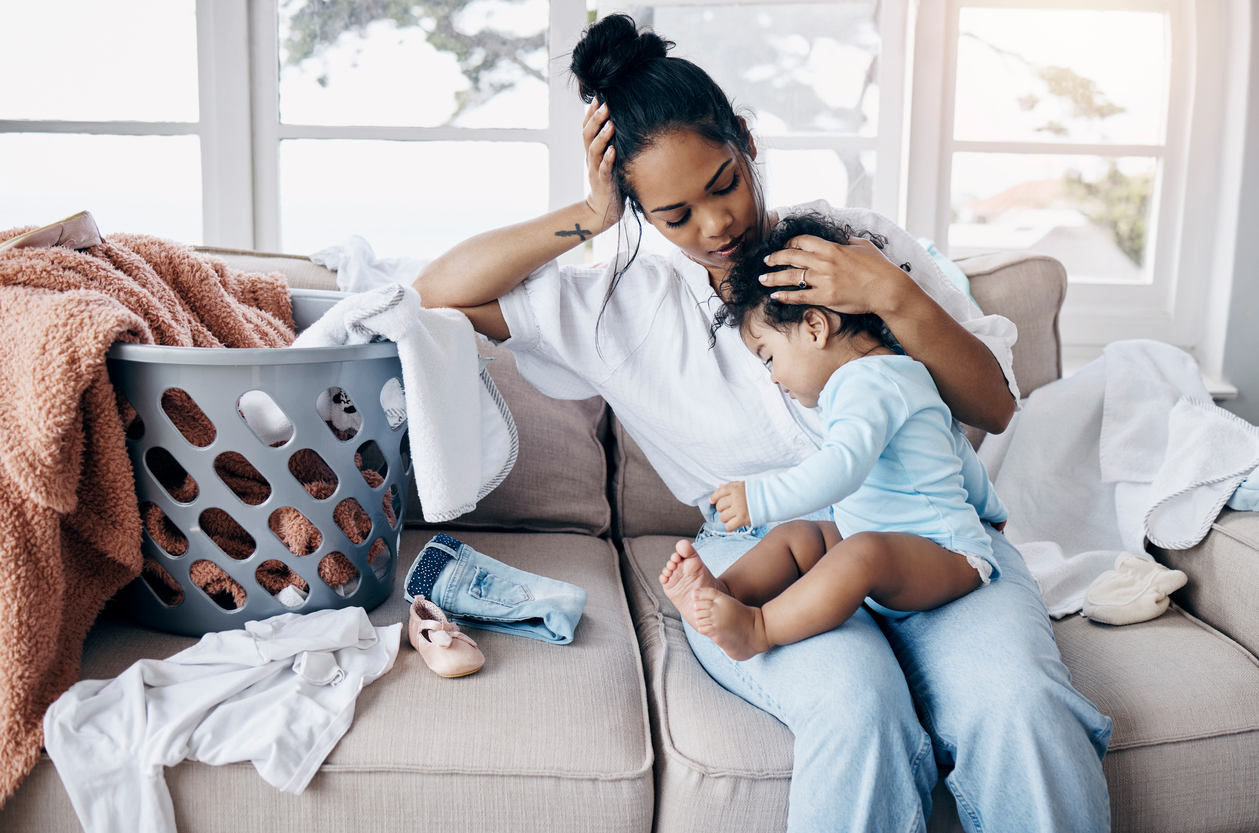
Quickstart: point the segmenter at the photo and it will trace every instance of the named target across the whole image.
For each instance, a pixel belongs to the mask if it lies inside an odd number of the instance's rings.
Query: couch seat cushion
[[[639,653],[617,567],[616,552],[607,541],[584,535],[468,532],[450,532],[475,548],[514,566],[582,586],[589,596],[572,644],[559,646],[477,629],[468,630],[485,654],[486,664],[476,675],[452,680],[434,676],[404,638],[394,669],[360,694],[353,724],[301,796],[283,794],[263,782],[249,764],[214,767],[188,761],[167,771],[179,830],[233,833],[334,830],[635,831],[650,831],[653,805],[652,754]],[[84,657],[84,677],[113,677],[141,657],[168,656],[196,640],[160,634],[106,613],[90,635]],[[53,766],[46,756],[0,814],[0,830],[76,831],[80,829]],[[402,574],[432,532],[412,529],[403,534],[398,576],[391,599],[369,614],[377,626],[406,620],[408,609],[402,597]]]
[[[1113,831],[1259,830],[1259,690],[1259,664],[1246,650],[1175,608],[1156,621],[1118,628],[1098,625],[1076,616],[1054,623],[1055,635],[1076,687],[1115,720],[1111,750],[1103,764],[1111,791]],[[622,565],[632,613],[642,646],[657,759],[657,833],[722,828],[784,830],[793,736],[780,722],[719,687],[704,671],[689,648],[675,606],[665,597],[656,577],[678,539],[667,535],[625,540]],[[938,785],[930,830],[961,830],[946,792]]]

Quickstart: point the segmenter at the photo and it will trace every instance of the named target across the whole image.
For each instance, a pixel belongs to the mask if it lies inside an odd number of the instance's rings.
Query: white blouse
[[[520,373],[543,393],[554,398],[577,399],[600,395],[606,400],[675,496],[685,503],[706,508],[710,493],[722,483],[792,467],[816,452],[823,440],[818,411],[803,407],[780,391],[761,362],[746,348],[737,329],[722,327],[710,349],[709,330],[721,302],[709,283],[707,271],[677,250],[669,256],[641,255],[627,268],[604,309],[604,299],[618,263],[586,267],[545,264],[499,301],[511,337],[501,344],[514,352]],[[1016,401],[1019,393],[1013,374],[1011,348],[1018,337],[1013,323],[1001,316],[985,315],[943,274],[929,255],[907,232],[880,214],[860,208],[833,209],[824,200],[779,210],[779,217],[810,210],[824,213],[859,230],[871,230],[888,238],[884,254],[897,265],[910,263],[910,276],[947,312],[989,347],[998,361]]]

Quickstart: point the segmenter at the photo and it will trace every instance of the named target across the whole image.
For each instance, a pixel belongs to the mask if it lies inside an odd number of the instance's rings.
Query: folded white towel
[[[1151,485],[1149,507],[1143,518],[1146,536],[1155,544],[1166,549],[1186,549],[1199,543],[1207,534],[1223,506],[1259,464],[1259,428],[1208,401],[1182,398],[1173,408],[1168,419],[1168,441],[1165,455]]]
[[[478,355],[475,332],[465,315],[453,309],[423,309],[418,294],[410,287],[394,284],[344,298],[300,335],[294,343],[294,347],[313,347],[387,340],[397,343],[403,378],[403,395],[417,488],[426,522],[444,522],[468,512],[507,476],[515,462],[518,448],[515,423]]]
[[[1170,569],[1148,558],[1122,551],[1115,560],[1114,569],[1103,573],[1089,585],[1083,601],[1082,613],[1090,619],[1114,625],[1124,625],[1150,620],[1164,613],[1170,604],[1169,594],[1187,584],[1187,575],[1181,571]]]

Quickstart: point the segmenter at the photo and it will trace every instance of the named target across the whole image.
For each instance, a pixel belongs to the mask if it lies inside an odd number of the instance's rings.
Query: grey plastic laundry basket
[[[142,546],[150,572],[155,562],[167,575],[147,573],[119,593],[118,602],[128,615],[157,629],[190,635],[243,627],[245,622],[291,611],[301,612],[354,605],[371,609],[389,597],[395,577],[410,461],[405,422],[391,428],[381,400],[382,388],[402,374],[395,343],[385,343],[319,348],[255,349],[207,349],[115,344],[107,354],[107,368],[114,387],[138,413],[127,440],[140,506],[147,511]],[[263,391],[292,424],[291,439],[277,447],[269,446],[241,415],[239,400],[249,391]],[[184,391],[213,427],[213,440],[199,447],[181,432],[164,405],[164,396],[173,390]],[[315,408],[321,394],[341,389],[362,418],[356,434],[341,440]],[[345,296],[336,292],[293,289],[293,313],[300,331]],[[310,462],[314,453],[334,475],[336,485],[329,497],[319,500],[297,479],[294,457]],[[309,590],[304,602],[290,608],[258,581],[277,572],[303,580]],[[264,499],[249,493],[216,466],[243,457],[267,487]],[[274,530],[275,518],[292,519],[301,514],[309,552],[301,555]],[[229,555],[203,527],[209,520],[237,531],[233,549],[254,549]],[[193,566],[205,560],[218,567],[198,566],[199,575],[212,572],[233,588],[212,595],[193,581]],[[195,498],[171,488],[171,471],[181,471],[195,481]],[[357,580],[337,581],[339,592],[321,578],[320,564],[340,576],[357,571]],[[384,477],[374,488],[354,460],[359,451],[364,467]],[[344,503],[341,515],[357,518],[358,528],[340,526],[333,514]],[[371,564],[368,554],[378,538],[383,540],[387,550]],[[151,503],[165,515],[161,531],[154,528]],[[360,509],[370,520],[370,531],[363,537]],[[395,524],[388,522],[385,503],[393,508]]]

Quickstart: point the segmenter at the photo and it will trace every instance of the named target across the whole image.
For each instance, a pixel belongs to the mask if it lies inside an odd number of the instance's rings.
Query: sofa
[[[214,767],[188,761],[166,772],[180,831],[235,833],[399,830],[681,832],[717,830],[779,831],[785,828],[793,736],[780,722],[722,689],[708,677],[689,651],[678,614],[655,578],[678,538],[696,534],[702,516],[673,498],[603,400],[559,401],[542,396],[518,375],[510,353],[486,344],[491,374],[516,417],[520,454],[511,476],[470,514],[440,528],[481,551],[520,568],[577,584],[589,593],[573,643],[556,645],[480,630],[472,631],[487,659],[480,673],[453,681],[434,676],[405,641],[392,671],[361,693],[353,724],[301,796],[281,793],[264,783],[248,764]],[[1053,623],[1056,639],[1076,686],[1114,720],[1113,740],[1105,762],[1115,831],[1255,831],[1259,820],[1259,516],[1225,510],[1204,542],[1189,551],[1155,551],[1156,558],[1190,576],[1168,613],[1150,622],[1116,628],[1073,616]],[[980,307],[1009,317],[1020,327],[1014,367],[1024,395],[1061,376],[1057,316],[1068,284],[1058,261],[1029,253],[1007,253],[960,260]],[[137,626],[111,606],[100,616],[83,649],[83,678],[113,677],[141,657],[166,657],[195,641]],[[78,831],[79,824],[55,769],[46,755],[0,813],[0,831]],[[284,273],[292,287],[335,288],[334,276],[303,257],[206,249],[238,269]],[[377,626],[406,620],[402,573],[436,528],[423,524],[412,483],[393,594],[369,615]],[[934,792],[930,831],[961,830],[955,805],[942,780]]]

